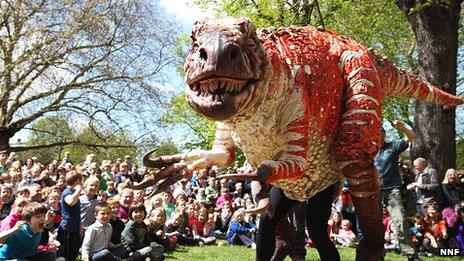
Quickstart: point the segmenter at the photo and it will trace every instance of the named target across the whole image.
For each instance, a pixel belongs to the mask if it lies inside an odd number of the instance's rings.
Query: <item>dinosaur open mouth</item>
[[[193,84],[189,85],[191,90],[194,92],[197,97],[201,97],[206,100],[210,100],[213,102],[221,102],[223,98],[227,95],[231,95],[233,96],[239,94],[251,85],[257,82],[259,80],[253,79],[243,80],[239,79],[227,78],[222,77],[220,78],[213,78],[203,79],[198,81]]]
[[[254,79],[239,79],[224,77],[210,77],[197,80],[190,84],[186,91],[191,105],[195,109],[206,116],[213,118],[217,120],[227,118],[234,114],[240,102],[252,92],[252,87],[260,80]]]

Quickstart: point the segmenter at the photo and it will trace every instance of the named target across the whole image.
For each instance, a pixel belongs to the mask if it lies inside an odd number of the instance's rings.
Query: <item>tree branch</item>
[[[49,148],[61,146],[74,145],[81,145],[93,148],[106,148],[104,149],[113,148],[135,148],[135,146],[133,145],[125,145],[103,144],[95,144],[87,143],[79,141],[69,141],[65,142],[59,142],[47,144],[22,147],[12,147],[8,150],[18,152],[31,150],[38,149]]]

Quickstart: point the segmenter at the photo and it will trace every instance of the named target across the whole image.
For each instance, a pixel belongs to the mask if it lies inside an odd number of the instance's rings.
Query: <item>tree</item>
[[[53,160],[60,160],[66,151],[70,152],[72,158],[74,163],[82,163],[87,155],[92,153],[97,155],[97,162],[106,159],[112,159],[121,158],[125,155],[136,155],[135,145],[132,138],[123,131],[119,131],[115,133],[110,130],[100,127],[96,127],[91,125],[82,129],[72,128],[70,123],[63,117],[54,116],[44,118],[36,122],[31,129],[26,148],[19,148],[21,159],[36,156],[43,162],[48,163]]]
[[[34,123],[31,129],[27,143],[29,150],[20,154],[22,158],[28,158],[34,156],[39,156],[41,160],[47,163],[52,160],[56,159],[57,161],[61,156],[62,152],[69,143],[75,138],[73,132],[73,131],[68,123],[63,117],[53,116],[41,119]],[[45,144],[52,144],[55,146],[45,147]]]
[[[457,67],[458,35],[462,0],[443,0],[407,1],[396,0],[396,4],[403,12],[411,26],[417,40],[418,62],[419,75],[434,85],[441,86],[443,90],[452,94],[456,94]],[[441,106],[427,104],[423,102],[415,102],[415,129],[416,137],[411,150],[412,158],[423,157],[429,160],[432,167],[443,176],[446,169],[454,167],[456,162],[456,136],[455,121],[456,117],[455,108],[445,108]]]
[[[105,159],[113,160],[114,161],[118,158],[122,158],[126,155],[136,155],[136,147],[129,135],[122,131],[116,133],[100,128],[93,126],[89,126],[82,130],[76,137],[76,140],[72,143],[75,145],[67,147],[67,149],[70,153],[74,163],[83,163],[87,154],[96,154],[96,162],[100,162]]]
[[[9,148],[8,140],[17,132],[42,117],[53,115],[59,111],[79,117],[84,117],[91,122],[111,122],[112,129],[121,129],[125,123],[115,120],[122,115],[139,115],[148,111],[153,113],[153,109],[159,102],[157,84],[161,82],[160,73],[175,60],[171,49],[174,45],[172,35],[175,30],[157,11],[157,7],[146,0],[122,1],[100,0],[38,0],[28,1],[13,0],[0,2],[0,148]],[[153,117],[138,117],[138,119],[148,120]]]
[[[180,151],[177,144],[170,140],[165,140],[158,144],[155,149],[156,149],[155,155],[156,157],[166,155],[171,155],[179,153]]]
[[[460,139],[457,143],[457,154],[458,156],[456,162],[456,168],[459,169],[464,169],[464,139]]]

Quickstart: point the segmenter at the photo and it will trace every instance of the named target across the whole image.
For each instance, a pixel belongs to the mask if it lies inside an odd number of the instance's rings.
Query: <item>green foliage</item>
[[[346,35],[370,47],[377,49],[383,53],[394,62],[404,67],[415,69],[415,62],[413,55],[414,53],[415,41],[413,33],[402,12],[398,9],[393,1],[355,1],[335,0],[333,1],[321,1],[321,7],[327,27],[341,34]]]
[[[60,117],[54,116],[50,117],[44,118],[38,121],[31,127],[31,131],[28,138],[27,146],[35,146],[47,144],[65,143],[74,139],[73,131],[66,120]],[[41,160],[47,163],[55,159],[58,160],[64,149],[65,145],[47,148],[36,149],[20,153],[21,158],[28,158],[33,156],[37,156]]]
[[[83,163],[87,154],[96,154],[96,162],[100,162],[105,159],[115,160],[118,158],[122,158],[126,155],[130,155],[132,156],[136,155],[136,149],[134,144],[127,133],[122,131],[114,134],[106,134],[104,130],[89,126],[82,131],[76,138],[76,144],[67,148],[70,153],[74,163]]]
[[[456,164],[456,168],[459,169],[464,169],[464,139],[459,139],[461,140],[458,140],[456,145],[457,149]]]
[[[51,116],[38,121],[32,126],[28,141],[26,145],[30,147],[37,146],[42,148],[28,150],[20,153],[20,158],[24,159],[29,157],[36,156],[43,162],[47,164],[53,160],[60,160],[66,151],[70,152],[71,157],[76,164],[82,163],[85,159],[86,155],[94,153],[97,157],[97,163],[104,159],[112,159],[121,158],[127,155],[136,155],[135,145],[128,134],[122,131],[115,133],[91,126],[84,129],[76,135],[78,131],[72,128],[66,119],[56,116]]]
[[[439,6],[444,8],[448,8],[450,3],[449,0],[425,0],[427,1],[420,2],[416,2],[414,6],[410,9],[410,13],[409,14],[417,13],[426,8],[434,6]]]
[[[214,121],[200,115],[193,110],[187,103],[185,99],[185,94],[181,93],[173,97],[170,102],[170,110],[166,112],[163,116],[163,121],[169,124],[179,124],[188,126],[190,130],[192,130],[195,137],[194,141],[186,143],[182,148],[190,150],[196,148],[207,149],[211,149],[214,138],[215,130],[215,123]]]
[[[191,40],[189,36],[189,35],[184,34],[179,36],[175,39],[175,51],[176,57],[180,58],[179,59],[178,66],[176,67],[179,74],[183,76],[185,74],[184,69],[183,62],[185,58],[186,58],[190,48]]]
[[[156,150],[155,155],[156,157],[166,155],[171,155],[180,153],[180,151],[177,145],[177,144],[170,140],[165,140],[167,141],[163,141],[156,146],[155,148]]]

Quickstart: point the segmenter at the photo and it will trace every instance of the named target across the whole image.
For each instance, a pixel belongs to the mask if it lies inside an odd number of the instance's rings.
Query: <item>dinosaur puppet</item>
[[[161,169],[149,186],[165,178],[161,186],[169,185],[182,176],[210,165],[226,165],[234,161],[234,144],[241,148],[249,164],[256,170],[249,178],[273,185],[270,195],[271,206],[267,214],[262,215],[258,237],[257,260],[268,260],[273,252],[273,240],[264,240],[275,237],[275,223],[294,202],[317,197],[315,204],[327,202],[308,213],[308,222],[319,223],[309,229],[310,233],[324,233],[333,193],[338,192],[336,186],[344,175],[348,180],[363,235],[357,250],[357,260],[380,260],[383,252],[383,229],[378,201],[379,193],[378,175],[374,167],[373,159],[382,142],[381,125],[382,121],[381,106],[387,95],[410,97],[441,105],[452,106],[463,104],[464,100],[443,91],[398,68],[379,54],[352,40],[327,30],[318,30],[312,27],[294,27],[258,30],[245,18],[227,18],[219,20],[195,22],[193,30],[191,48],[185,63],[188,102],[198,112],[217,121],[214,147],[208,151],[199,151],[150,159],[151,151],[144,156],[144,165]],[[330,244],[324,239],[315,242],[322,260],[335,260],[340,258],[334,247],[324,252],[323,244]]]

